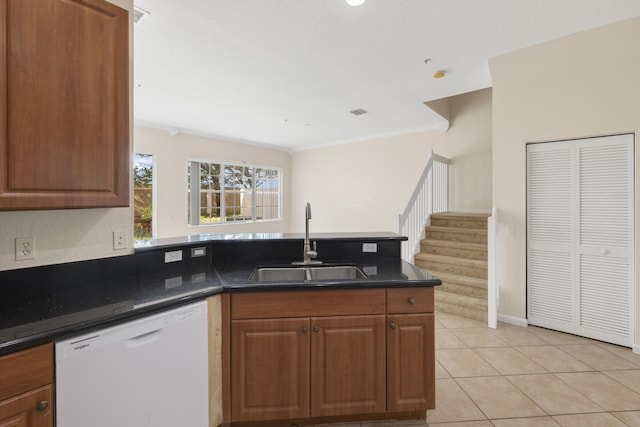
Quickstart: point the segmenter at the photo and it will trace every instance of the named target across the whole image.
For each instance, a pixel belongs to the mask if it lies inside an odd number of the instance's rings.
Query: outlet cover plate
[[[362,246],[362,252],[365,253],[376,253],[377,251],[377,243],[363,243]]]
[[[25,237],[21,238],[15,238],[15,260],[18,261],[35,259],[35,237]]]
[[[165,263],[169,263],[182,261],[182,250],[177,250],[175,251],[171,251],[165,252]]]
[[[113,231],[113,248],[114,250],[125,249],[127,248],[126,235],[126,231],[124,230]]]

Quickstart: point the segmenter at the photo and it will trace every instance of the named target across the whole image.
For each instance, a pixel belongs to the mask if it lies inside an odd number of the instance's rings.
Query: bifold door
[[[527,145],[527,290],[528,322],[532,324],[630,347],[633,343],[634,309],[634,135],[618,135],[613,136]]]

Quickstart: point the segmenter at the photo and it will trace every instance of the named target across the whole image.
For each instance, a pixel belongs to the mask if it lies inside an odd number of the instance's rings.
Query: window
[[[152,204],[153,182],[153,155],[134,153],[133,164],[134,194],[134,239],[139,240],[152,239]]]
[[[281,219],[281,169],[265,167],[244,164],[240,165],[225,163],[213,163],[193,160],[188,163],[188,187],[189,225],[200,225],[235,222],[260,221],[273,221]]]

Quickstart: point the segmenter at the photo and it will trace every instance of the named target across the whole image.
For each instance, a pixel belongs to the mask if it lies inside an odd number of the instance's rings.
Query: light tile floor
[[[500,323],[497,330],[490,329],[483,323],[443,313],[436,313],[436,409],[427,412],[426,421],[389,421],[323,425],[323,427],[380,427],[384,426],[411,427],[549,427],[554,426],[575,427],[609,427],[640,426],[640,357],[629,349],[537,327],[521,327]]]

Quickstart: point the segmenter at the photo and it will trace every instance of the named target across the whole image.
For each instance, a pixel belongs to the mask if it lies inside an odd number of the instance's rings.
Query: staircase
[[[464,317],[487,322],[487,222],[488,214],[439,213],[431,215],[431,225],[426,228],[426,238],[420,241],[421,252],[415,255],[415,264],[441,280],[443,285],[435,288],[435,307],[436,311],[454,314]]]

